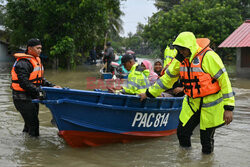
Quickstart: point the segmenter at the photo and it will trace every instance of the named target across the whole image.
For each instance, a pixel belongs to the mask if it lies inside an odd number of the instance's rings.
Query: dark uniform
[[[16,108],[21,114],[23,118],[25,123],[23,131],[29,133],[30,136],[39,136],[39,121],[38,117],[39,109],[39,104],[35,103],[32,103],[32,99],[37,99],[39,96],[39,92],[41,92],[41,88],[38,86],[44,86],[53,87],[54,85],[41,76],[39,78],[31,80],[30,75],[35,71],[31,60],[32,59],[34,63],[35,59],[40,60],[40,58],[32,58],[32,57],[33,56],[26,52],[26,54],[23,53],[15,54],[20,56],[15,63],[12,70],[12,85],[11,85],[13,97],[13,101]],[[27,45],[32,47],[41,44],[39,40],[37,39],[30,39]],[[39,60],[37,65],[41,67],[41,72],[43,75],[43,68],[40,61]],[[27,58],[30,56],[31,58]],[[14,79],[18,78],[18,80]]]
[[[112,47],[110,42],[107,43],[108,48],[106,50],[104,55],[104,59],[107,63],[107,72],[112,72],[113,70],[110,64],[111,64],[111,62],[115,60],[114,49]]]

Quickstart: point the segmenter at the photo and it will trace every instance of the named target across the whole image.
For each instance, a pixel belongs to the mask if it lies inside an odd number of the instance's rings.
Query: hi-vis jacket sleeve
[[[174,83],[178,80],[179,76],[180,68],[180,62],[178,60],[174,59],[169,66],[166,71],[164,75],[155,82],[155,84],[150,87],[149,87],[148,91],[152,96],[157,97],[161,95],[161,93],[168,89],[170,89],[172,88]]]
[[[230,80],[229,79],[228,74],[222,61],[218,55],[214,52],[212,51],[208,51],[204,57],[203,60],[202,67],[204,71],[210,74],[213,78],[217,79],[221,88],[221,91],[223,95],[224,109],[226,110],[230,110],[230,106],[232,108],[234,105],[235,107],[235,102],[234,93],[232,89]]]
[[[174,59],[177,54],[177,50],[175,49],[171,49],[168,47],[167,47],[164,52],[164,66],[162,67],[166,67],[166,65],[170,64],[173,59]]]
[[[122,93],[127,94],[134,94],[135,90],[131,87],[130,88],[126,87],[122,87],[124,88],[121,90]]]
[[[132,77],[130,76],[134,74],[132,73],[131,73],[128,78],[126,85],[126,87],[125,85],[121,91],[122,93],[127,94],[136,94],[137,89],[139,89],[139,86],[136,82],[136,77]]]

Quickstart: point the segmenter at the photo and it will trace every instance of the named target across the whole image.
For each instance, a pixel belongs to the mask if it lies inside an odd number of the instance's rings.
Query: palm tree
[[[108,19],[106,27],[105,40],[105,45],[108,37],[109,36],[111,38],[118,35],[121,32],[123,32],[123,26],[122,28],[123,21],[121,20],[121,16],[125,14],[120,10],[120,2],[119,0],[110,0],[106,2],[107,7],[113,6],[116,8],[110,8],[112,9],[108,10],[107,15]],[[116,4],[118,4],[119,2],[119,5]]]

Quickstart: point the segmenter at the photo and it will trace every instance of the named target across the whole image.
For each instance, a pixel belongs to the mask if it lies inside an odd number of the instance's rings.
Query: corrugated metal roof
[[[227,38],[218,46],[221,47],[250,47],[250,19],[248,20],[247,20],[239,27]]]

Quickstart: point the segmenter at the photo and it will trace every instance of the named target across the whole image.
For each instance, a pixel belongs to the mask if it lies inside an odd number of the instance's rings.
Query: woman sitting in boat
[[[146,90],[150,85],[148,78],[149,74],[150,74],[149,70],[144,70],[141,66],[136,63],[135,62],[134,58],[131,54],[127,54],[122,57],[122,63],[126,69],[127,70],[130,72],[128,76],[128,80],[127,81],[126,86],[122,87],[122,89],[118,91],[124,94],[131,94],[136,95],[134,94],[139,94],[146,91]],[[108,88],[110,92],[116,93],[116,89],[112,88]]]
[[[152,66],[151,62],[147,60],[143,60],[145,61],[142,61],[141,66],[145,71],[146,69],[149,70],[150,74],[149,74],[148,78],[150,82],[150,85],[153,85],[155,83],[159,76],[157,76],[159,75],[155,73]]]
[[[180,81],[179,79],[173,86],[173,88],[166,90],[167,91],[161,93],[161,97],[180,97],[184,96],[184,90],[183,86]],[[166,68],[167,70],[168,64],[163,70],[163,64],[161,59],[156,59],[154,63],[154,70],[159,76],[160,78],[163,74],[164,75]],[[168,61],[166,62],[171,62],[171,58],[170,60],[168,59],[164,59]],[[166,55],[166,50],[165,53]],[[175,58],[175,55],[174,56]]]
[[[154,63],[154,71],[157,75],[158,74],[159,77],[163,68],[163,64],[161,59],[156,59]]]

